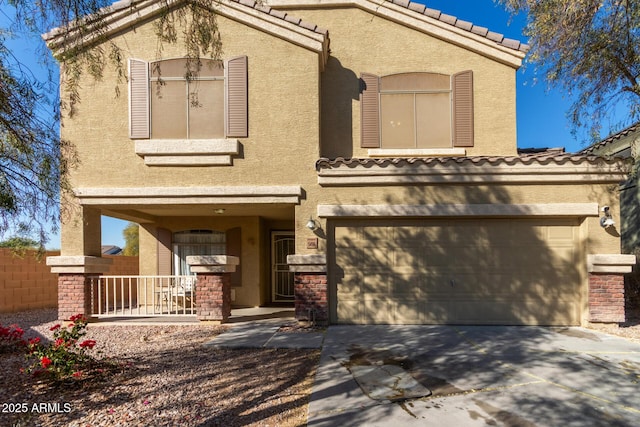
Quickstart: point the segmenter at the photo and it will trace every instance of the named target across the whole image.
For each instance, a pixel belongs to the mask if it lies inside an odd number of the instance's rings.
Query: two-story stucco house
[[[420,323],[580,325],[590,321],[624,322],[622,275],[630,270],[635,257],[620,254],[620,239],[615,225],[600,226],[602,216],[615,222],[619,214],[617,185],[625,176],[624,164],[617,160],[551,151],[520,154],[516,142],[516,74],[528,47],[485,28],[408,1],[338,0],[220,0],[215,7],[223,47],[220,61],[202,59],[197,74],[185,78],[185,53],[181,45],[166,45],[159,56],[153,27],[161,0],[114,3],[108,17],[109,28],[100,33],[122,47],[128,61],[128,90],[117,97],[112,93],[118,70],[107,67],[101,80],[83,80],[75,116],[66,120],[61,134],[76,145],[80,162],[72,177],[77,215],[62,224],[62,256],[48,260],[59,276],[60,316],[97,308],[95,277],[105,270],[100,255],[100,215],[107,215],[140,223],[140,274],[146,277],[198,276],[193,297],[198,318],[225,320],[230,306],[256,306],[295,302],[297,316],[336,323]],[[115,287],[110,295],[125,300],[121,305],[160,305],[174,295],[142,290],[139,279]],[[46,37],[51,50],[60,54],[55,31]],[[88,48],[106,40],[86,40]]]

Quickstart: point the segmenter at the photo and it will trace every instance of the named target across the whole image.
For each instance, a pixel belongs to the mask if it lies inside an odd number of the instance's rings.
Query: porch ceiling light
[[[319,227],[315,220],[314,220],[311,216],[309,220],[306,224],[306,227],[311,230],[314,231],[318,229]]]
[[[225,210],[224,208],[219,208],[214,210],[214,213],[219,214],[219,215],[224,214]]]

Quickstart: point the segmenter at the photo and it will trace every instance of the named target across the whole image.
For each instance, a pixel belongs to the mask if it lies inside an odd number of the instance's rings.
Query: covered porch
[[[270,186],[266,187],[218,187],[196,188],[76,189],[78,207],[75,217],[62,224],[62,256],[48,259],[53,272],[59,274],[59,310],[61,319],[80,312],[95,318],[131,318],[193,316],[201,320],[228,321],[230,308],[277,306],[294,308],[294,273],[288,270],[287,256],[295,253],[295,220],[302,192],[300,186]],[[139,276],[109,276],[108,261],[100,257],[102,215],[139,223]],[[209,303],[213,299],[224,301],[224,314],[211,314]]]

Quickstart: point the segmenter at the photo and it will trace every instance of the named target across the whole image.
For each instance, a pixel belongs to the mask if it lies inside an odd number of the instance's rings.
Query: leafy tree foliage
[[[68,143],[59,138],[56,124],[52,114],[55,105],[47,92],[47,85],[37,81],[24,67],[7,47],[6,43],[9,33],[0,29],[0,236],[14,234],[34,236],[42,245],[46,240],[52,223],[54,228],[58,222],[58,197],[60,189],[68,188],[67,174],[74,160],[73,151]],[[61,152],[66,153],[64,157],[59,156]]]
[[[19,250],[28,249],[38,249],[40,245],[38,241],[27,237],[23,237],[15,236],[17,237],[12,237],[0,242],[0,248],[7,248]]]
[[[529,15],[525,32],[531,46],[529,59],[546,78],[551,85],[560,87],[567,91],[575,101],[572,105],[569,114],[576,127],[589,127],[594,138],[598,138],[602,120],[613,116],[614,108],[622,105],[628,108],[630,122],[638,119],[640,115],[640,2],[633,0],[495,0],[514,13],[525,12]]]
[[[123,230],[123,236],[125,240],[125,247],[123,251],[123,255],[130,256],[139,256],[139,225],[130,221],[127,226]]]
[[[70,189],[69,174],[77,161],[72,143],[60,139],[58,130],[60,117],[73,115],[75,106],[79,101],[78,90],[82,76],[88,74],[99,80],[106,65],[113,64],[120,77],[120,83],[125,82],[127,77],[123,61],[122,47],[115,44],[106,37],[106,20],[113,11],[110,0],[71,0],[64,2],[53,0],[10,0],[2,5],[2,12],[13,24],[0,30],[0,236],[14,234],[35,236],[42,246],[46,241],[48,233],[56,231],[58,222],[65,213],[59,211],[60,195]],[[218,58],[222,49],[216,22],[215,5],[217,0],[186,0],[180,8],[175,1],[161,0],[160,18],[155,23],[159,52],[165,43],[184,43],[188,57],[193,58],[193,72],[197,72],[197,59],[203,56]],[[53,50],[61,70],[61,83],[64,87],[65,99],[57,97],[60,82],[56,80],[38,81],[7,47],[7,40],[17,31],[26,31],[36,35],[47,33],[55,36],[49,47]],[[128,7],[135,8],[138,3],[132,2]],[[56,65],[48,61],[50,68]],[[47,52],[43,43],[42,52]]]

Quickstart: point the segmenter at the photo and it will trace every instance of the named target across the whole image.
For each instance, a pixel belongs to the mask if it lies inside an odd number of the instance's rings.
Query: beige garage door
[[[583,257],[579,250],[578,222],[567,220],[526,220],[488,219],[482,220],[386,220],[334,221],[329,228],[333,242],[330,246],[330,270],[332,297],[332,321],[340,323],[425,324],[513,324],[574,325],[580,322],[580,261]]]

